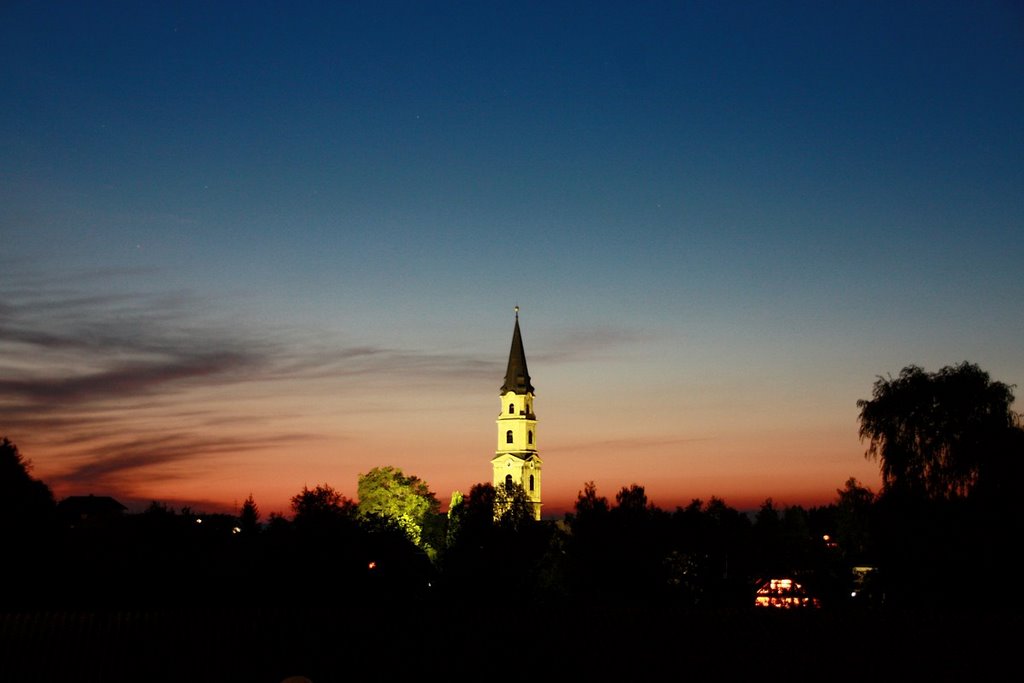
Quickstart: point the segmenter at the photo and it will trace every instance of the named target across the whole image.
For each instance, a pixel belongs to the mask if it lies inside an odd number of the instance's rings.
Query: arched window
[[[506,433],[506,443],[511,444],[513,443],[513,434],[512,430],[508,430]]]
[[[510,403],[508,409],[509,414],[514,414],[514,404],[512,403]]]
[[[528,431],[528,444],[533,444],[533,435],[532,431]]]
[[[532,473],[529,477],[529,491],[532,492],[534,491],[534,476]]]
[[[507,486],[511,486],[513,482],[512,476],[511,474],[507,474],[505,480],[506,487]]]

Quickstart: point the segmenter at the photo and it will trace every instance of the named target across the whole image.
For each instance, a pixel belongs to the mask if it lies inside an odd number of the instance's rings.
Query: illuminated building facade
[[[756,591],[755,607],[791,609],[789,608],[817,608],[821,606],[819,600],[808,593],[802,585],[789,578],[773,578],[761,582]]]
[[[515,324],[504,384],[500,389],[500,410],[497,420],[497,450],[492,462],[493,474],[493,484],[496,488],[509,482],[521,485],[533,507],[534,519],[541,520],[541,474],[542,462],[537,451],[537,420],[534,410],[534,389],[529,376],[519,323],[517,305]]]

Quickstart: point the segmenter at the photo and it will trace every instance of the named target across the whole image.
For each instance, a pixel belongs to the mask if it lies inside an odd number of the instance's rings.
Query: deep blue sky
[[[659,500],[737,493],[806,500],[815,484],[826,498],[849,474],[875,472],[856,440],[856,399],[868,397],[874,377],[916,362],[930,369],[970,359],[1006,383],[1024,383],[1024,6],[1017,2],[831,3],[318,3],[7,3],[0,15],[0,425],[55,482],[155,496],[140,481],[188,488],[194,462],[260,463],[256,482],[273,476],[275,460],[258,446],[283,436],[309,442],[282,487],[328,479],[350,492],[369,455],[404,467],[445,490],[487,478],[494,406],[516,302],[521,303],[552,489],[571,495],[588,478],[608,488],[639,480]],[[263,485],[211,466],[237,499]],[[189,447],[166,454],[154,445],[184,432]],[[425,441],[379,441],[378,432],[417,433]],[[248,436],[225,442],[228,424]],[[229,496],[195,488],[193,497]]]

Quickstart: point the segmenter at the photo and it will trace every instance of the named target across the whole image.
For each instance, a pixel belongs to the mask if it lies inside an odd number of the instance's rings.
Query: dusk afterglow
[[[516,305],[536,398],[537,448],[544,462],[544,515],[564,513],[588,480],[606,497],[635,482],[664,509],[717,495],[733,507],[827,504],[850,476],[877,490],[880,471],[858,439],[856,400],[869,398],[876,376],[971,361],[1002,382],[1024,387],[1024,10],[1019,3],[407,3],[21,3],[0,6],[0,436],[9,436],[58,498],[91,494],[111,496],[137,510],[152,500],[234,513],[250,493],[265,513],[284,512],[302,487],[326,483],[355,500],[358,475],[390,465],[427,483],[440,501],[492,478],[495,426]]]

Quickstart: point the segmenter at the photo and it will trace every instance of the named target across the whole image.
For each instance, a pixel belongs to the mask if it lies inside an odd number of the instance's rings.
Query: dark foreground
[[[481,599],[479,605],[458,607],[426,601],[403,605],[340,604],[331,608],[257,608],[107,611],[11,611],[0,613],[0,681],[246,681],[275,683],[298,674],[318,683],[353,680],[390,680],[411,675],[420,680],[584,679],[626,681],[683,679],[842,680],[989,680],[1013,661],[1024,625],[1019,613],[967,612],[843,612],[682,611],[671,609],[561,605],[521,610],[509,602]]]

